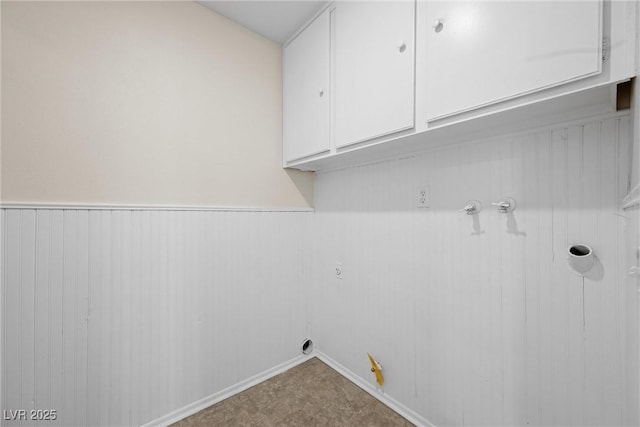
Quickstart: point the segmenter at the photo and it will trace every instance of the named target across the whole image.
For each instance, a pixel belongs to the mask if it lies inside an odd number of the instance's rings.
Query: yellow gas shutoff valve
[[[382,387],[384,382],[384,380],[381,370],[382,372],[382,366],[373,358],[371,354],[367,353],[368,355],[369,360],[371,364],[371,372],[375,374],[376,380],[380,387]]]

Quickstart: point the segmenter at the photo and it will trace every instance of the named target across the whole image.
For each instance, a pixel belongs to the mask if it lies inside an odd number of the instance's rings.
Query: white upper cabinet
[[[319,16],[284,48],[283,68],[284,112],[284,163],[329,151],[330,147],[330,21],[329,9]]]
[[[419,77],[426,80],[426,119],[430,121],[598,74],[602,69],[602,30],[603,22],[601,1],[584,0],[580,1],[443,1],[426,3],[427,28],[425,48],[427,75]]]
[[[340,2],[336,3],[335,34],[335,96],[334,103],[335,123],[335,142],[337,148],[408,129],[414,128],[414,51],[415,1],[355,1],[351,2]]]
[[[284,166],[307,170],[320,170],[373,161],[448,143],[521,130],[615,111],[616,85],[637,75],[636,60],[638,55],[636,21],[640,6],[637,0],[548,0],[439,0],[363,0],[332,2],[284,48]]]

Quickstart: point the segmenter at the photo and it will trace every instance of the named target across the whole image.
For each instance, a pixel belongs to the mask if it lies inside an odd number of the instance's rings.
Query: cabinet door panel
[[[602,1],[519,1],[427,2],[428,27],[426,48],[427,68],[427,87],[427,120],[439,118],[596,74],[601,71],[601,51]],[[436,28],[439,19],[441,26]]]
[[[330,115],[329,89],[330,59],[330,24],[329,9],[318,17],[289,44],[284,49],[284,71],[283,75],[284,87],[284,156],[286,161],[291,161],[330,150],[330,133],[329,129]]]
[[[339,2],[336,7],[335,50],[335,144],[339,147],[414,127],[414,27],[415,1],[361,2]]]

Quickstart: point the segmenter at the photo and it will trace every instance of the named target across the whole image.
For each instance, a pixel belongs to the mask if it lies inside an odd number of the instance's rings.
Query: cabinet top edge
[[[335,1],[328,2],[314,14],[302,25],[297,29],[293,35],[286,40],[282,45],[283,48],[285,48],[292,42],[308,27],[320,16],[328,10],[335,7]]]

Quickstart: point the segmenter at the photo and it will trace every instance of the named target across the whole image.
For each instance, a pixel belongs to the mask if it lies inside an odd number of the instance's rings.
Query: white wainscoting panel
[[[370,352],[383,364],[386,397],[436,425],[637,425],[637,377],[638,297],[627,274],[637,242],[628,233],[637,231],[637,212],[621,209],[629,188],[629,118],[624,115],[576,125],[460,145],[408,158],[316,175],[316,212],[267,212],[2,208],[2,410],[56,409],[58,419],[39,423],[3,421],[3,425],[91,426],[141,425],[155,420],[172,419],[182,410],[222,395],[299,355],[301,339],[312,334],[316,348],[363,381],[374,384],[365,353]],[[582,242],[592,246],[599,261],[594,276],[582,278],[569,271],[566,261],[568,245]],[[512,214],[501,214],[489,205],[504,196],[515,197],[518,206]],[[470,198],[482,201],[483,209],[476,217],[458,212]],[[428,185],[430,208],[416,209],[417,189]],[[342,265],[342,279],[334,277],[337,263]]]
[[[620,208],[629,188],[629,117],[622,115],[575,125],[459,145],[409,158],[318,174],[315,183],[315,251],[312,319],[317,348],[350,371],[373,383],[366,352],[370,352],[383,366],[386,394],[436,425],[622,425],[627,401],[626,375],[637,372],[637,361],[624,361],[628,352],[625,336],[638,334],[637,326],[624,312],[637,309],[637,299],[627,301],[624,229],[631,217]],[[599,261],[594,276],[585,279],[569,271],[566,260],[569,244],[586,243],[592,247]],[[515,197],[518,206],[512,214],[502,214],[489,204],[504,196]],[[477,217],[458,212],[471,199],[482,201],[483,209]],[[430,209],[416,209],[418,187],[428,185]],[[342,264],[342,279],[335,278],[335,265]]]
[[[113,426],[140,425],[167,415],[299,356],[301,341],[307,336],[310,301],[307,297],[309,264],[307,232],[312,213],[301,212],[222,212],[212,211],[3,209],[2,358],[2,410],[56,409],[58,419],[39,423],[3,421],[3,425]]]
[[[626,317],[625,322],[629,325],[640,325],[639,301],[640,297],[640,274],[634,273],[632,269],[640,267],[640,206],[636,205],[625,210],[626,223],[625,236],[625,248],[624,255],[626,259],[626,282],[624,286],[625,298],[625,308],[624,313]],[[626,348],[623,361],[623,370],[626,382],[626,405],[625,416],[623,426],[640,426],[640,369],[638,361],[640,360],[640,335],[637,328],[629,327],[626,330],[626,336],[623,336]]]

